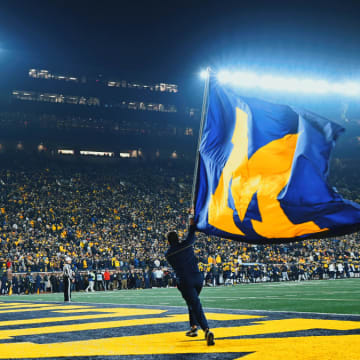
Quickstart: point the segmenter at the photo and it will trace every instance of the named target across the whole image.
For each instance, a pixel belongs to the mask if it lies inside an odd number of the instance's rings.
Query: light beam
[[[269,74],[258,74],[254,72],[242,71],[233,72],[226,70],[221,70],[216,75],[219,82],[224,84],[228,84],[235,87],[248,88],[257,88],[266,90],[308,94],[317,94],[321,95],[326,94],[339,94],[347,96],[360,96],[360,83],[352,81],[336,82],[331,82],[321,79],[286,77]],[[204,73],[205,77],[208,76],[206,70]]]

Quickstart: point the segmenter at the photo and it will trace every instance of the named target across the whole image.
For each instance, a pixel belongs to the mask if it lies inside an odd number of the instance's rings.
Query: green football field
[[[240,309],[255,310],[284,311],[307,312],[342,314],[360,314],[360,279],[340,279],[338,280],[291,282],[248,284],[241,284],[233,286],[209,287],[204,288],[201,294],[201,300],[204,308]],[[185,302],[176,288],[154,288],[143,290],[126,290],[88,293],[82,292],[73,292],[72,297],[72,302],[91,303],[100,303],[146,305],[184,306]],[[63,296],[60,292],[55,294],[1,296],[0,301],[30,300],[35,301],[54,301],[59,302],[63,301]]]

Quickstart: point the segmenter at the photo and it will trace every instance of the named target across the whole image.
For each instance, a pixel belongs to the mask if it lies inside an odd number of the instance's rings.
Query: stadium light
[[[340,94],[348,96],[360,96],[360,83],[349,81],[341,83],[339,82],[330,82],[326,80],[320,79],[302,78],[286,77],[271,75],[263,75],[252,72],[245,71],[229,72],[231,71],[222,70],[217,73],[216,77],[220,83],[227,84],[238,87],[249,88],[258,88],[266,90],[285,91],[287,92],[315,94]]]
[[[200,77],[205,80],[206,79],[208,78],[209,74],[208,70],[202,70],[200,73]]]

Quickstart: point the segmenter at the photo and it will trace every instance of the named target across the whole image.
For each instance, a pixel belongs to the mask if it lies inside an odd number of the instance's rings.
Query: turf
[[[336,314],[360,314],[360,279],[340,279],[338,280],[314,281],[275,283],[243,284],[234,286],[208,287],[204,288],[201,294],[201,300],[204,308],[240,309],[255,310],[284,311],[309,312]],[[154,288],[143,290],[125,290],[89,293],[81,292],[71,294],[73,302],[148,305],[184,306],[185,302],[176,288]],[[63,296],[60,292],[55,294],[24,295],[2,296],[0,301],[32,300],[39,301],[63,301]]]

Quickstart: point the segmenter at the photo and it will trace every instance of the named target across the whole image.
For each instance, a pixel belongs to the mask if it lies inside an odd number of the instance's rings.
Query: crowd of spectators
[[[13,293],[29,293],[45,291],[62,291],[61,272],[65,256],[72,257],[72,266],[76,274],[75,290],[97,290],[148,288],[156,286],[174,286],[174,275],[166,262],[164,254],[168,246],[164,236],[169,229],[177,230],[181,237],[186,234],[187,212],[190,202],[192,179],[192,166],[182,166],[180,161],[163,164],[133,164],[129,166],[94,166],[87,164],[54,164],[41,167],[28,166],[3,168],[0,172],[0,286],[2,294],[9,293],[11,283]],[[244,282],[291,280],[324,279],[339,277],[359,277],[360,233],[329,239],[300,241],[295,243],[276,245],[251,245],[209,236],[199,233],[195,245],[200,267],[204,273],[207,285],[232,284]],[[347,192],[356,201],[360,195],[352,190]]]

